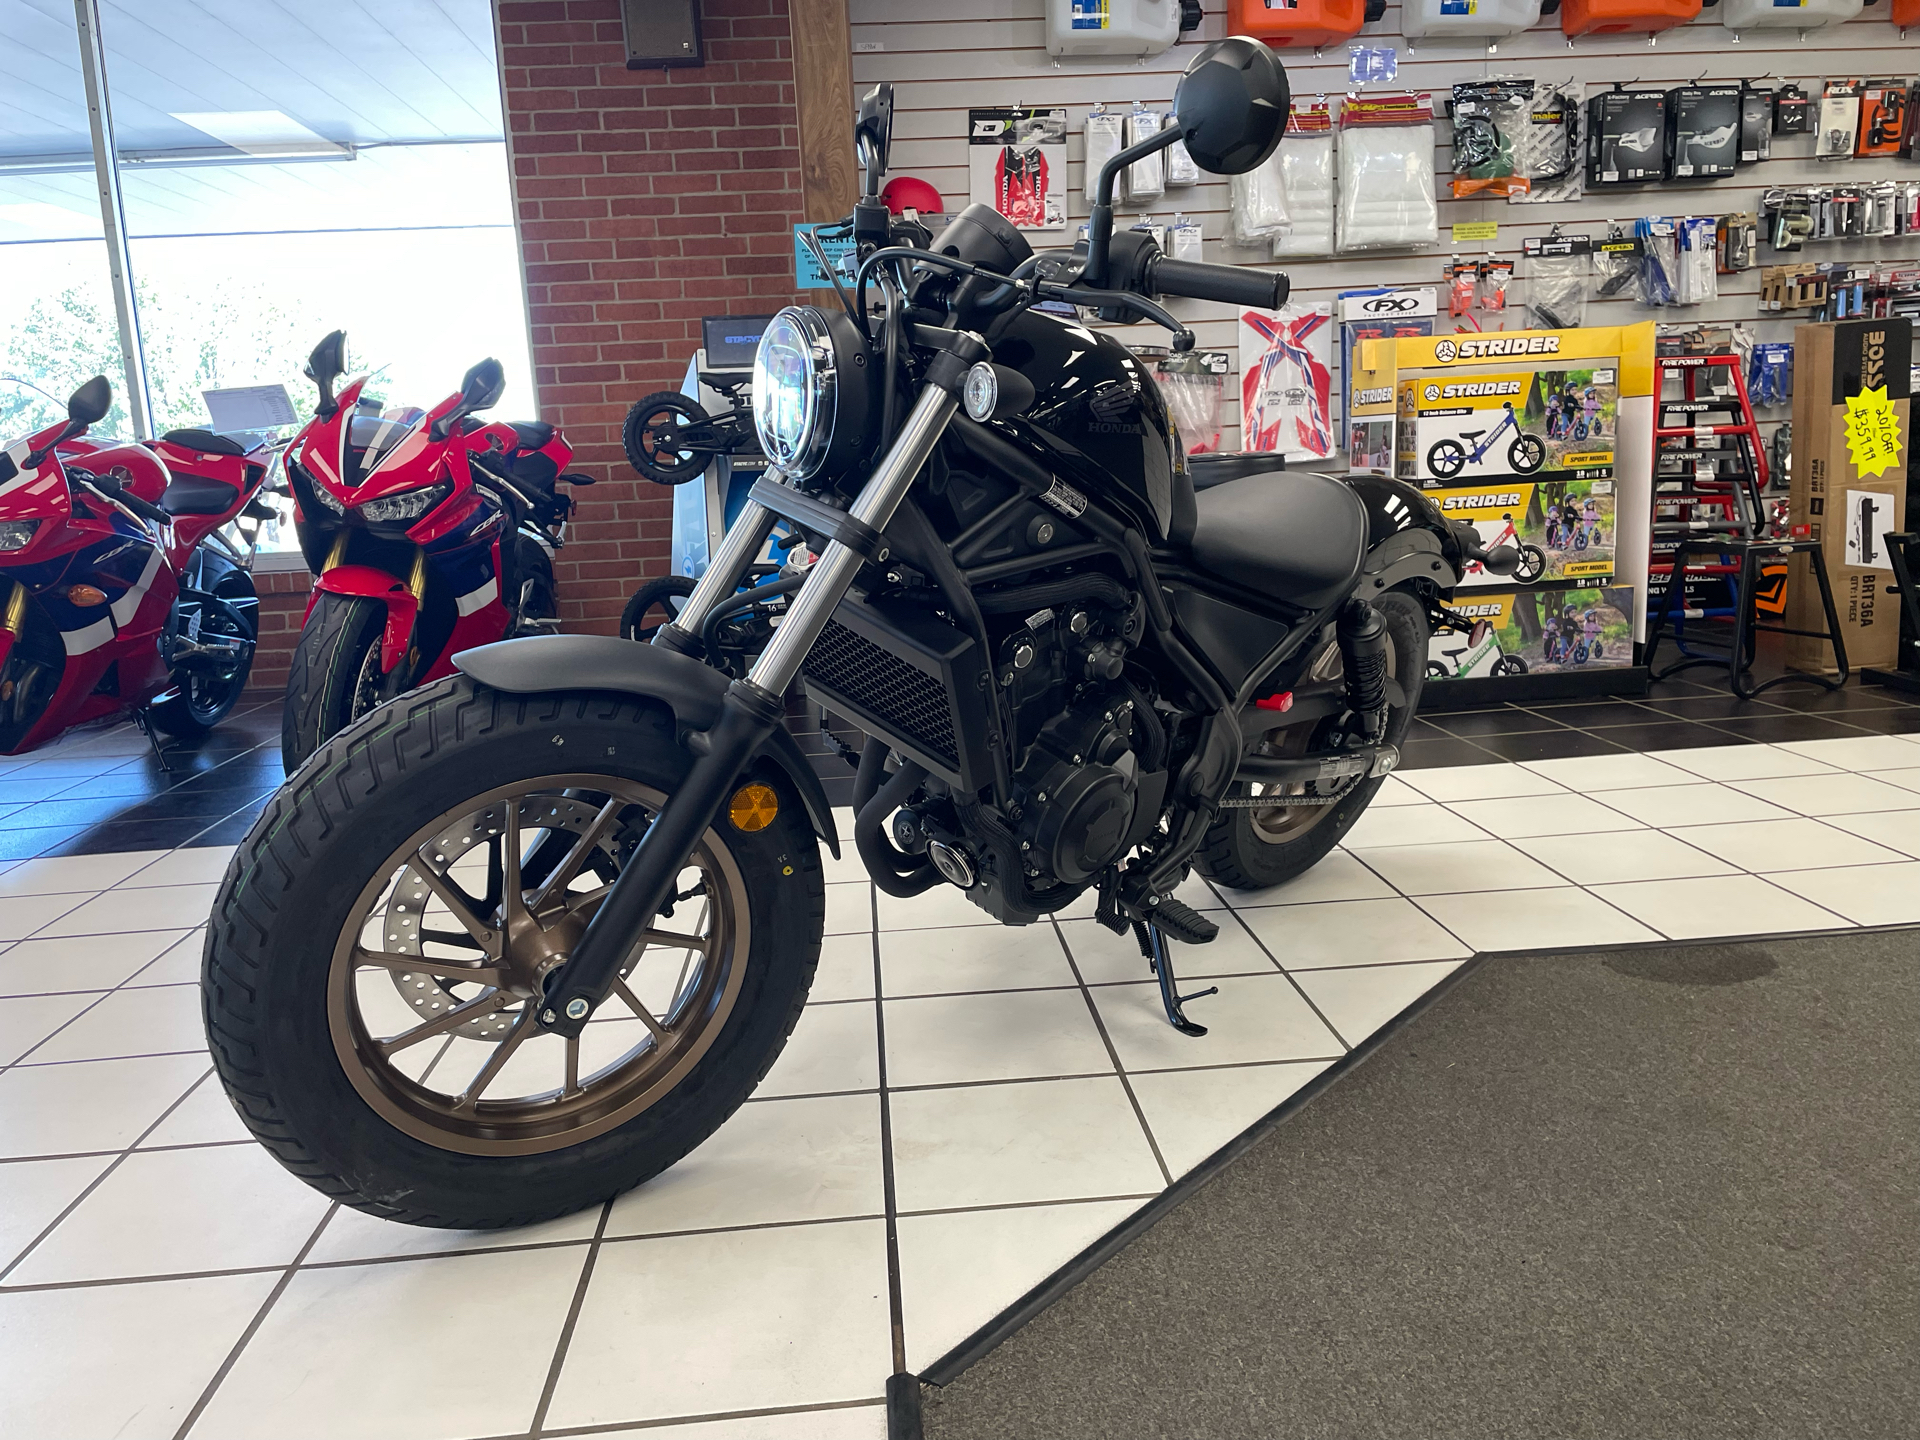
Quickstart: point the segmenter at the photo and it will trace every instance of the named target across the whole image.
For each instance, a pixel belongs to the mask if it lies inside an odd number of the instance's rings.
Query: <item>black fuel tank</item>
[[[1136,515],[1157,541],[1167,539],[1173,517],[1176,479],[1177,447],[1173,423],[1164,399],[1147,366],[1116,341],[1073,320],[1031,310],[1018,317],[994,343],[994,360],[1019,371],[1036,386],[1036,399],[1022,416],[1008,422],[1006,427],[1063,476],[1102,499]]]

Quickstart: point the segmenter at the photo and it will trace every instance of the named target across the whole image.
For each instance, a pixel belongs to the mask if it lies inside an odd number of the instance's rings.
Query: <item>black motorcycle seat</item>
[[[1188,457],[1189,472],[1196,491],[1251,476],[1284,472],[1285,461],[1282,455],[1263,452],[1210,452]]]
[[[518,437],[522,448],[529,450],[538,450],[550,443],[554,435],[554,426],[547,422],[508,422]]]
[[[204,453],[239,456],[247,453],[245,446],[233,439],[201,428],[184,428],[167,432],[160,438],[165,442]]]
[[[239,495],[237,487],[211,478],[177,474],[160,497],[160,506],[171,515],[219,515],[235,505]]]
[[[1189,549],[1198,568],[1276,599],[1318,610],[1348,591],[1363,562],[1368,528],[1365,507],[1351,487],[1333,477],[1304,473],[1255,475],[1208,487],[1196,495],[1196,521]]]

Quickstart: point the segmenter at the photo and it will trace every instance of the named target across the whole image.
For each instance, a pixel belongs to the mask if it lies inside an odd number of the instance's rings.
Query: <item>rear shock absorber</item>
[[[1367,600],[1355,597],[1342,609],[1337,624],[1337,639],[1341,651],[1347,704],[1360,728],[1363,743],[1370,745],[1381,743],[1387,727],[1386,681],[1389,661],[1387,629],[1378,612]]]

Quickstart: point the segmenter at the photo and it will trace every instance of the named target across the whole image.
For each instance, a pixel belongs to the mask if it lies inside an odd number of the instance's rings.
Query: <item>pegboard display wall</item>
[[[1440,292],[1440,334],[1467,323],[1448,318],[1443,270],[1453,256],[1513,259],[1519,267],[1513,309],[1474,315],[1484,330],[1524,327],[1527,267],[1522,241],[1553,229],[1604,236],[1609,219],[1630,227],[1641,214],[1706,215],[1758,210],[1765,189],[1920,178],[1920,163],[1898,159],[1813,160],[1814,135],[1774,135],[1771,159],[1743,167],[1730,178],[1590,192],[1578,201],[1513,205],[1503,199],[1450,198],[1452,131],[1441,104],[1457,81],[1518,74],[1545,81],[1581,79],[1592,93],[1617,81],[1652,89],[1704,81],[1797,84],[1817,100],[1828,77],[1912,75],[1920,68],[1920,31],[1902,35],[1881,2],[1848,23],[1802,34],[1789,28],[1732,33],[1710,7],[1691,23],[1659,34],[1566,38],[1554,16],[1497,43],[1411,39],[1402,32],[1402,5],[1390,2],[1381,21],[1364,26],[1353,43],[1398,50],[1398,78],[1367,91],[1432,91],[1435,103],[1440,242],[1426,249],[1275,262],[1266,250],[1229,243],[1229,183],[1210,177],[1138,208],[1117,204],[1117,224],[1183,213],[1201,224],[1205,261],[1287,269],[1297,300],[1330,302],[1342,290],[1374,285],[1432,284]],[[1064,106],[1068,113],[1068,231],[1030,236],[1037,248],[1070,244],[1088,211],[1082,126],[1095,103],[1122,110],[1135,100],[1165,111],[1179,75],[1200,45],[1228,34],[1224,0],[1209,0],[1201,27],[1151,59],[1052,58],[1045,49],[1044,0],[849,0],[855,93],[885,79],[894,84],[896,110],[892,173],[926,179],[955,211],[968,200],[967,111],[990,106]],[[1920,235],[1889,238],[1826,242],[1781,255],[1762,239],[1754,269],[1718,276],[1719,298],[1698,305],[1652,309],[1625,298],[1592,299],[1587,324],[1746,322],[1759,340],[1788,340],[1807,312],[1761,313],[1761,266],[1797,262],[1920,263]],[[1282,52],[1297,106],[1323,95],[1334,103],[1349,90],[1347,47]],[[1195,330],[1200,347],[1236,351],[1234,312],[1221,304],[1175,301],[1171,308]],[[1450,242],[1454,223],[1497,221],[1494,241]],[[1163,330],[1123,326],[1130,342],[1164,344]],[[1224,448],[1237,447],[1237,403],[1228,403]],[[1784,404],[1761,412],[1770,423],[1789,418]]]

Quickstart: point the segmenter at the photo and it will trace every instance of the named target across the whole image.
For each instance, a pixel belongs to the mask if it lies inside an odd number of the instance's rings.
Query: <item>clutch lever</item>
[[[1043,280],[1035,283],[1034,291],[1039,298],[1099,309],[1104,318],[1136,318],[1148,320],[1171,332],[1173,337],[1170,347],[1176,354],[1190,351],[1195,343],[1194,333],[1157,303],[1133,292],[1097,289],[1078,284],[1061,284]]]

